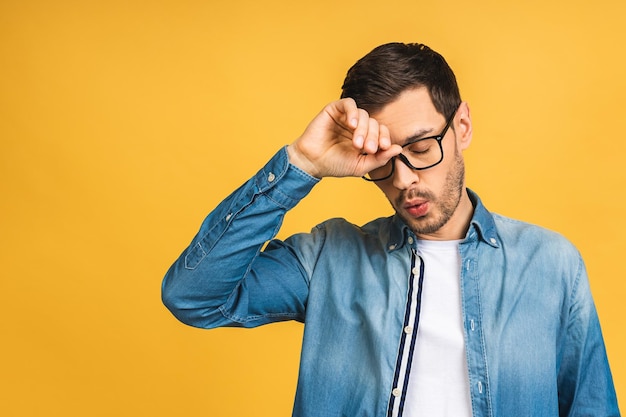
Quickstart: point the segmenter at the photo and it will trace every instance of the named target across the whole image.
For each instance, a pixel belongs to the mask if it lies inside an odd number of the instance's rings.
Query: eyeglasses
[[[402,153],[392,158],[383,166],[375,169],[365,175],[362,178],[368,181],[382,181],[388,179],[394,174],[395,168],[395,159],[397,158],[410,168],[414,170],[424,170],[438,165],[443,159],[443,152],[442,141],[453,120],[458,109],[458,106],[447,121],[445,126],[439,135],[415,139],[410,141],[402,146]]]

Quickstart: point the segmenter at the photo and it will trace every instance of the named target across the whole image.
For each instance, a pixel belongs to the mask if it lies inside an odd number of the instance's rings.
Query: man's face
[[[398,214],[420,239],[446,240],[459,239],[464,237],[473,211],[473,207],[465,191],[464,178],[464,162],[461,151],[468,147],[471,137],[471,124],[467,103],[462,103],[442,142],[444,158],[440,164],[425,170],[413,170],[400,161],[395,159],[395,172],[391,178],[376,183],[385,194]],[[372,115],[379,123],[386,125],[389,129],[392,143],[403,145],[408,138],[433,136],[440,134],[446,123],[446,118],[451,115],[442,115],[436,111],[426,88],[418,88],[406,91],[379,112]]]

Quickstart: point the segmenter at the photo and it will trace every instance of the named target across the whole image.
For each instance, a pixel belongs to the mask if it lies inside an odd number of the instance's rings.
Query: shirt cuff
[[[259,191],[267,196],[286,209],[292,209],[303,198],[304,198],[321,179],[314,177],[290,163],[286,147],[285,146],[275,154],[265,166],[256,174],[255,179],[256,185]]]

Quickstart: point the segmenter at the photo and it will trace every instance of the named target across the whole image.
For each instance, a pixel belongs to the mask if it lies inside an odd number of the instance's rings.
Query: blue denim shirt
[[[381,417],[393,414],[390,405],[394,400],[394,381],[403,331],[411,273],[418,241],[398,216],[377,219],[359,228],[342,219],[332,219],[317,226],[309,233],[297,234],[283,241],[273,240],[287,211],[295,206],[319,181],[290,164],[284,147],[252,178],[221,203],[204,221],[197,235],[168,272],[163,282],[163,302],[179,320],[193,326],[207,328],[223,326],[253,327],[277,321],[296,320],[305,323],[299,375],[293,415],[299,417]],[[476,210],[466,236],[460,245],[462,311],[473,415],[477,417],[562,416],[619,416],[619,411],[601,332],[582,259],[576,249],[561,236],[547,230],[488,212],[476,195],[468,190]]]

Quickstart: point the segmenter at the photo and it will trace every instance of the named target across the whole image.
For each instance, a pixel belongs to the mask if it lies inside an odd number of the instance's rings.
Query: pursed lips
[[[404,210],[412,216],[415,217],[421,217],[425,215],[428,211],[429,205],[429,200],[415,199],[405,202],[403,205]]]

